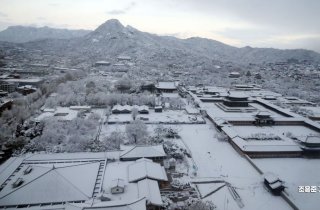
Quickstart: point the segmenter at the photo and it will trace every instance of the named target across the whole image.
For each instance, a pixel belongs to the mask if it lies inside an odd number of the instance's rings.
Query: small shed
[[[270,112],[266,111],[259,111],[255,116],[255,120],[254,124],[259,126],[266,125],[273,125],[275,123],[273,118],[272,117]]]
[[[117,194],[124,193],[125,185],[124,180],[120,179],[115,179],[117,180],[113,180],[111,184],[111,193],[113,194]]]
[[[120,112],[128,114],[131,113],[132,109],[133,108],[129,105],[125,105],[122,107],[122,111]]]
[[[123,108],[119,105],[115,105],[112,109],[112,113],[114,114],[118,114],[121,113],[122,109]]]
[[[112,109],[112,113],[115,114],[127,114],[131,113],[132,109],[132,107],[128,105],[120,106],[122,105],[115,105]]]
[[[24,171],[24,175],[26,175],[30,173],[32,173],[30,172],[34,169],[33,168],[30,164]]]
[[[154,107],[155,112],[159,112],[158,113],[162,112],[162,106],[155,106],[155,109]]]
[[[16,188],[23,184],[24,180],[22,178],[18,178],[15,182],[12,183],[12,187],[15,188]]]
[[[169,161],[169,169],[174,170],[175,170],[176,166],[176,160],[174,158],[170,158]]]
[[[139,106],[138,109],[139,113],[142,114],[149,114],[149,107],[145,105],[141,105],[143,106]]]
[[[275,175],[271,173],[267,173],[269,174],[265,174],[264,179],[264,183],[267,188],[272,192],[272,194],[276,195],[280,195],[282,191],[283,191],[285,187],[283,186],[283,182]]]

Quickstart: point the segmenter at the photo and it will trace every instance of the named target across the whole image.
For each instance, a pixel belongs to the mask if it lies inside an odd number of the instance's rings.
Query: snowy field
[[[211,123],[209,123],[202,125],[180,125],[181,132],[179,132],[183,140],[191,152],[198,169],[197,173],[199,177],[211,177],[228,182],[234,187],[235,187],[238,194],[239,194],[246,210],[256,210],[279,209],[283,210],[292,208],[281,198],[273,196],[264,188],[263,181],[263,177],[250,165],[248,161],[241,157],[232,147],[228,142],[221,142],[214,137],[216,132],[217,132]],[[241,209],[237,204],[230,194],[228,189],[224,187],[220,190],[204,199],[207,200],[212,200],[218,207],[218,209],[224,209],[225,205],[229,205],[229,209]]]
[[[166,110],[162,112],[154,112],[154,110],[149,110],[149,114],[139,114],[136,119],[140,119],[140,117],[147,119],[148,120],[144,120],[145,123],[184,123],[188,124],[195,123],[205,123],[205,122],[200,114],[196,116],[187,114],[185,110]],[[132,121],[132,115],[130,114],[111,114],[108,120],[108,123],[119,123],[128,122]]]
[[[105,137],[109,136],[113,131],[122,132],[124,133],[125,131],[125,125],[123,124],[103,124],[101,128],[100,136],[100,140],[104,138]]]
[[[272,172],[279,176],[279,178],[285,181],[285,186],[287,187],[286,192],[288,192],[289,196],[293,201],[300,209],[307,210],[313,210],[320,206],[320,201],[319,197],[320,193],[319,191],[320,181],[320,160],[318,159],[289,158],[274,158],[270,159],[253,159],[254,163],[264,172]],[[317,193],[299,193],[298,188],[300,186],[317,186]]]

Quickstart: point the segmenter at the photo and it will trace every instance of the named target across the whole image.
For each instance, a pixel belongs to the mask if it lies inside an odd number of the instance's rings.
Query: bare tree
[[[139,112],[137,108],[133,108],[132,111],[131,110],[133,120],[136,120],[136,118]]]
[[[126,129],[126,133],[129,140],[129,142],[137,144],[138,143],[143,143],[148,134],[147,130],[147,126],[141,121],[139,120],[135,120],[128,124],[127,123]]]
[[[205,202],[200,200],[190,205],[188,209],[187,207],[187,210],[212,210],[216,209],[216,206],[210,201],[205,201]]]
[[[162,124],[158,124],[154,130],[155,133],[158,138],[163,137],[164,136],[166,131],[164,126]]]
[[[170,98],[170,102],[169,100],[171,108],[178,109],[182,109],[185,105],[185,103],[179,98],[172,98],[171,100]]]
[[[108,150],[116,149],[120,149],[120,144],[122,144],[125,138],[124,134],[122,132],[118,131],[112,131],[110,135],[106,137],[103,141],[105,145]]]
[[[128,77],[129,76],[124,75],[126,76],[124,76],[119,80],[116,82],[115,86],[119,91],[124,92],[128,91],[132,87],[132,83]]]

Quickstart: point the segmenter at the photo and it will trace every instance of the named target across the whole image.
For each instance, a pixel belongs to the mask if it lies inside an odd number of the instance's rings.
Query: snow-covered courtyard
[[[219,180],[223,180],[235,187],[242,200],[245,209],[268,209],[272,208],[277,209],[291,209],[291,207],[280,198],[272,196],[265,188],[263,184],[263,177],[250,165],[248,161],[237,153],[228,142],[220,141],[215,138],[216,131],[212,124],[209,123],[204,125],[181,125],[181,137],[191,152],[197,167],[197,176],[194,178],[203,177],[209,177]],[[206,198],[207,200],[211,200],[221,209],[228,205],[230,209],[241,209],[233,198],[227,189],[221,189],[223,190],[213,194]]]

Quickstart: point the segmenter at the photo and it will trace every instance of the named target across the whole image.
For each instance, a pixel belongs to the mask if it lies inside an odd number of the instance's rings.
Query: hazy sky
[[[0,0],[0,30],[4,30],[9,25],[29,25],[76,29],[94,29],[102,23],[111,18],[117,18],[125,25],[130,25],[140,30],[163,35],[172,35],[182,38],[197,36],[214,39],[232,45],[242,47],[248,45],[255,47],[298,48],[312,49],[320,52],[320,0]]]

